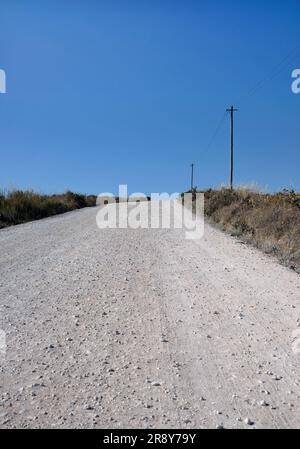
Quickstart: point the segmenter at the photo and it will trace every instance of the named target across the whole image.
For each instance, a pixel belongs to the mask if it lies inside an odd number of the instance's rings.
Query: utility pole
[[[234,155],[234,112],[236,112],[238,110],[233,107],[235,106],[231,106],[231,108],[227,109],[227,112],[230,112],[231,114],[230,136],[230,142],[231,140],[230,149],[230,189],[234,188],[233,187],[233,175]]]
[[[192,163],[191,166],[191,193],[193,190],[193,175],[194,167],[194,163]]]

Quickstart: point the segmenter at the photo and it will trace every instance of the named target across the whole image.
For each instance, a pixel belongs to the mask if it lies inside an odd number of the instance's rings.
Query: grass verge
[[[284,190],[283,192],[272,194],[267,194],[261,193],[245,188],[231,190],[226,188],[216,190],[210,189],[204,192],[205,196],[205,215],[220,226],[224,230],[235,236],[242,238],[246,242],[253,244],[265,252],[276,255],[282,263],[286,265],[300,273],[300,194],[293,191]]]
[[[2,192],[0,194],[0,228],[18,224],[43,218],[77,209],[96,205],[96,196],[92,195],[84,195],[68,191],[62,194],[48,195],[39,194],[31,191],[12,190],[14,191]]]

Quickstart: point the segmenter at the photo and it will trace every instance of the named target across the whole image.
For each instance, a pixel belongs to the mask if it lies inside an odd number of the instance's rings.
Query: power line
[[[227,111],[224,112],[226,113],[223,113],[221,118],[217,125],[213,134],[212,135],[206,148],[205,151],[206,152],[210,149],[222,126],[225,122],[225,119],[227,115]],[[193,183],[194,173],[194,169],[195,163],[191,164],[192,171],[191,176],[191,188],[193,191]]]
[[[272,70],[259,81],[250,89],[245,94],[240,96],[239,101],[238,99],[239,104],[247,98],[251,97],[259,90],[266,85],[266,83],[270,82],[282,73],[285,69],[293,60],[295,58],[299,56],[298,54],[300,47],[298,46],[289,52],[279,63],[274,66]]]
[[[206,151],[208,151],[211,147],[221,128],[225,121],[225,118],[227,114],[227,111],[225,111],[225,112],[222,116],[222,117],[217,126],[211,138],[208,143]]]
[[[297,56],[300,49],[300,45],[289,52],[272,70],[269,74],[265,76],[259,81],[244,95],[240,96],[239,103],[247,98],[251,97],[267,83],[270,82],[282,73],[285,69],[293,60]],[[231,115],[231,138],[230,177],[230,184],[232,189],[233,181],[233,114],[237,110],[232,107],[226,110],[222,116],[215,130],[210,139],[205,151],[207,152],[211,147],[221,128],[225,121],[226,116],[230,111]]]

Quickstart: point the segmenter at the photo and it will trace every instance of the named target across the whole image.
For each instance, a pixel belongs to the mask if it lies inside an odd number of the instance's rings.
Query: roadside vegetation
[[[46,195],[41,194],[31,191],[12,190],[6,192],[4,191],[0,193],[0,228],[18,224],[43,218],[77,209],[96,205],[96,196],[92,195],[85,195],[68,191],[62,194]]]
[[[300,273],[300,194],[293,191],[289,191],[285,190],[279,193],[271,194],[262,193],[246,188],[240,188],[232,190],[227,188],[223,188],[216,190],[210,189],[204,192],[205,196],[205,215],[224,230],[248,243],[253,244],[267,253],[275,254],[281,262]]]

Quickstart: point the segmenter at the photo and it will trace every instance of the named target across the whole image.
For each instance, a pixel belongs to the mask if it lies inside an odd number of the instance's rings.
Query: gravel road
[[[6,229],[0,231],[0,327],[2,331],[0,406],[0,427],[5,428],[68,428],[217,428],[294,428],[300,426],[300,305],[300,276],[279,264],[271,258],[206,224],[204,237],[200,240],[186,240],[183,230],[153,229],[98,229],[96,222],[97,208],[88,208],[58,216]],[[4,332],[6,336],[6,354],[3,348]]]

